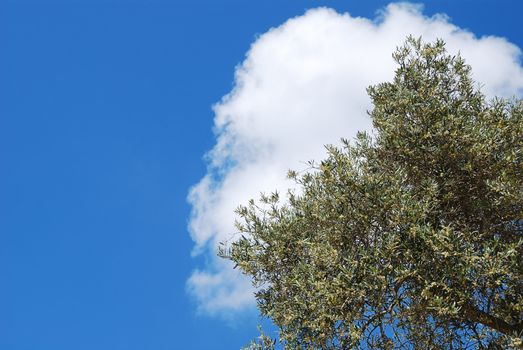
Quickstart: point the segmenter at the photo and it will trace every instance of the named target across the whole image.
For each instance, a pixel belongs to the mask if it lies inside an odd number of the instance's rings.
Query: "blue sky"
[[[343,13],[375,19],[376,11],[389,3],[384,1],[95,1],[3,1],[0,7],[0,349],[11,350],[112,349],[237,349],[257,334],[258,314],[251,308],[210,307],[210,300],[189,282],[196,271],[215,273],[224,267],[214,263],[212,238],[202,238],[198,227],[189,229],[199,200],[187,201],[189,190],[207,175],[215,177],[217,170],[210,170],[203,155],[214,147],[217,140],[213,132],[215,112],[211,108],[235,86],[235,67],[243,61],[252,43],[270,28],[277,26],[313,7],[326,6]],[[523,4],[518,1],[462,1],[426,1],[423,15],[446,13],[449,22],[478,36],[496,35],[523,49],[520,20]],[[234,105],[222,102],[223,110],[237,113]],[[204,253],[190,255],[198,244]],[[507,84],[503,85],[522,88],[519,81]]]

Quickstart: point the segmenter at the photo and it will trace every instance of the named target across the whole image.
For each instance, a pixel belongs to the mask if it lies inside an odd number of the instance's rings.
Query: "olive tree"
[[[410,37],[393,55],[398,66],[393,81],[367,88],[374,107],[369,113],[374,127],[372,133],[361,133],[351,142],[344,140],[341,147],[327,146],[329,156],[305,173],[289,172],[289,176],[297,182],[299,189],[284,196],[274,193],[239,208],[237,225],[243,235],[231,244],[222,246],[219,254],[235,263],[237,267],[252,278],[259,310],[279,328],[279,341],[283,347],[293,349],[489,349],[522,348],[523,327],[523,101],[500,99],[487,100],[471,77],[471,69],[460,56],[449,56],[442,41],[429,43]],[[269,348],[274,346],[266,336],[261,344],[250,344],[254,348]]]

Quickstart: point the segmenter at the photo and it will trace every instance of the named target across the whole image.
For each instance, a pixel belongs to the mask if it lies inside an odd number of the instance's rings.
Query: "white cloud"
[[[258,198],[260,192],[270,192],[277,189],[283,192],[290,185],[285,178],[287,169],[303,169],[305,161],[324,158],[324,144],[336,144],[340,138],[352,138],[358,130],[370,130],[371,123],[365,112],[372,107],[365,91],[367,86],[392,79],[395,66],[390,54],[403,43],[407,35],[422,36],[426,42],[443,37],[450,52],[455,54],[459,50],[468,63],[472,65],[475,79],[483,85],[483,91],[488,95],[511,96],[523,92],[523,70],[519,63],[520,49],[500,37],[477,37],[472,33],[453,25],[445,15],[427,17],[422,14],[422,7],[401,3],[386,6],[374,20],[355,17],[324,8],[311,10],[301,16],[292,19],[260,36],[252,45],[243,63],[236,69],[234,89],[214,106],[215,116],[216,145],[210,152],[208,174],[190,191],[189,201],[193,208],[189,229],[195,244],[194,254],[205,254],[210,260],[204,270],[195,270],[188,282],[188,291],[198,300],[201,311],[210,313],[236,311],[253,304],[252,290],[248,281],[215,255],[217,244],[234,236],[234,209],[252,198]]]

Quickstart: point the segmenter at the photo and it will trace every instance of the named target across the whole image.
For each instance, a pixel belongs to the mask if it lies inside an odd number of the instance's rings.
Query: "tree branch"
[[[470,321],[479,323],[489,327],[501,333],[508,335],[520,335],[523,331],[523,321],[515,324],[511,324],[503,320],[485,312],[484,312],[469,304],[466,304],[463,309],[465,315]]]

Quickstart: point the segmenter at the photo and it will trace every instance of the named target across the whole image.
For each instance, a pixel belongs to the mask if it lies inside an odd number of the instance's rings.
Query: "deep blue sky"
[[[232,326],[217,318],[196,315],[196,307],[185,291],[186,280],[199,261],[189,256],[193,245],[186,228],[190,208],[186,202],[187,190],[206,173],[202,155],[213,146],[211,105],[231,89],[235,64],[240,62],[255,36],[319,4],[370,18],[386,1],[88,1],[4,1],[0,2],[0,350],[237,349],[256,334],[257,315],[246,315]],[[468,28],[477,35],[491,34],[503,36],[523,48],[520,20],[523,7],[520,1],[448,1],[427,2],[425,13],[445,12],[457,26]]]

